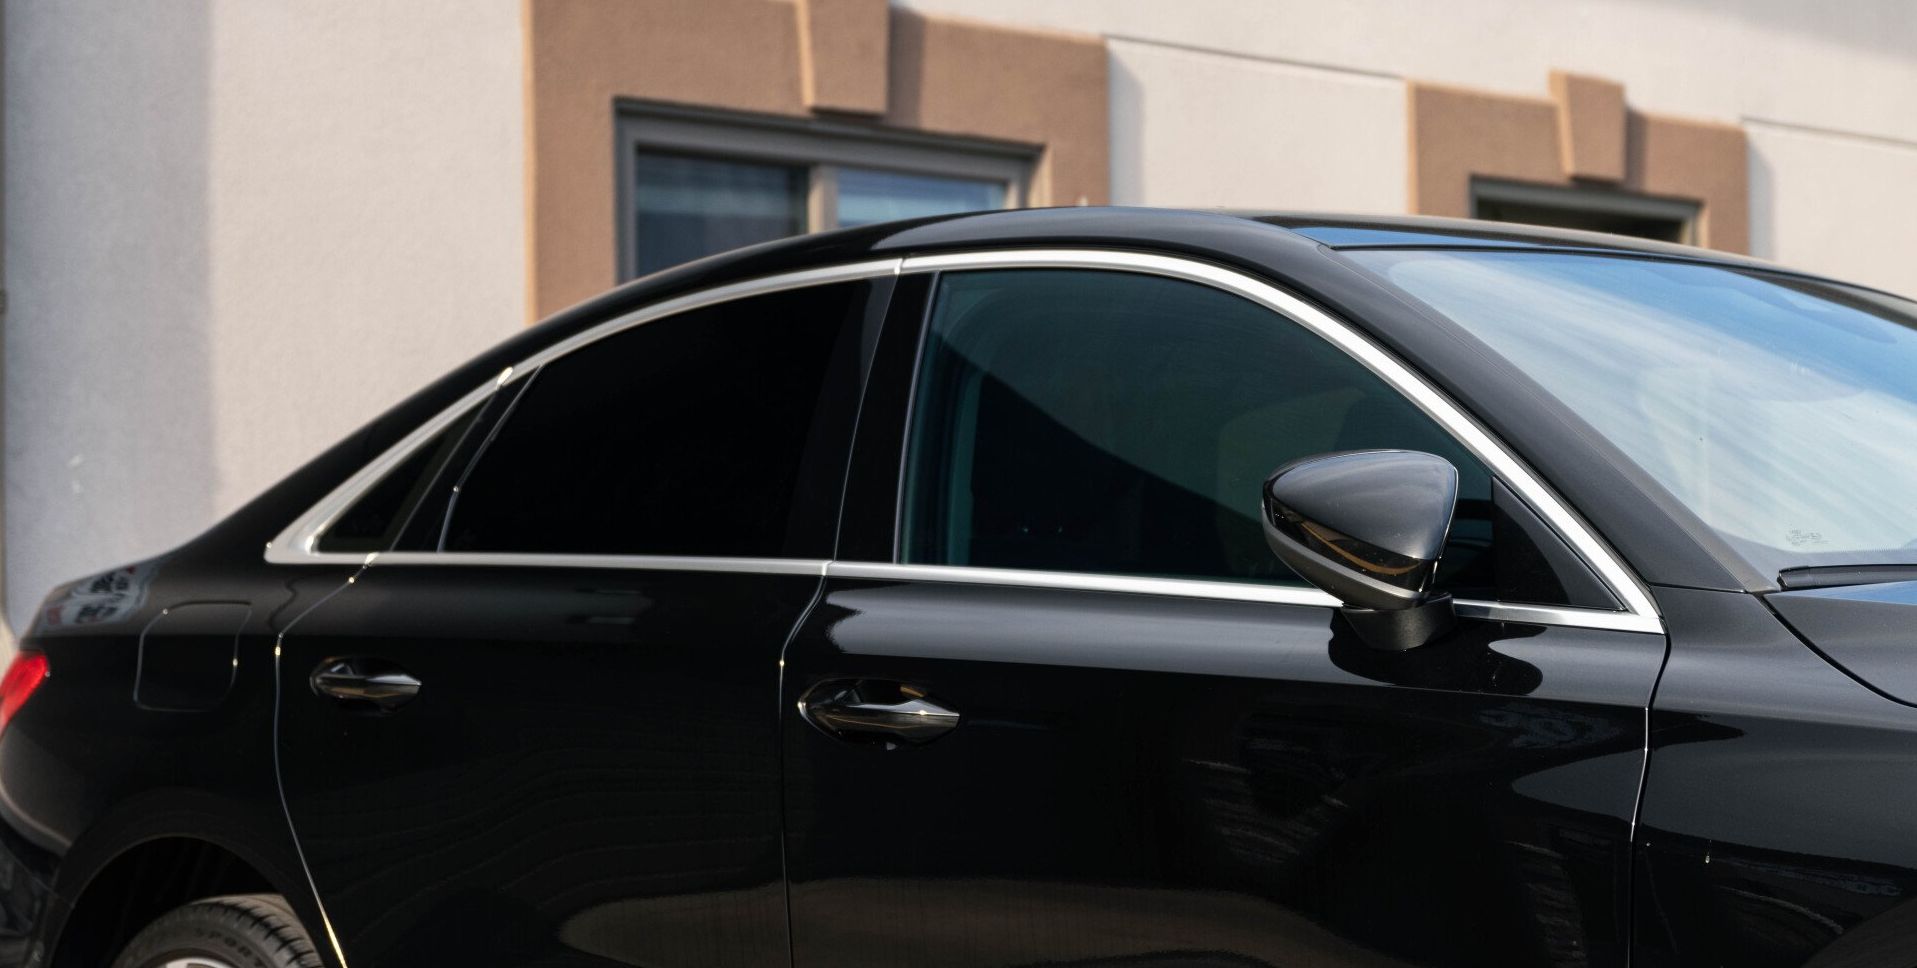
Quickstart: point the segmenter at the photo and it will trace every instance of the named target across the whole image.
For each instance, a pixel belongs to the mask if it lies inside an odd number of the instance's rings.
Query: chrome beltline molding
[[[387,552],[378,554],[371,563],[381,566],[469,566],[679,571],[813,576],[824,577],[828,564],[826,560],[737,557],[522,553],[456,552]]]
[[[917,581],[992,585],[1032,588],[1096,591],[1306,606],[1335,607],[1340,603],[1326,592],[1307,586],[1285,586],[1184,579],[1014,569],[843,561],[836,560],[826,563],[825,574],[832,577],[886,581]]]
[[[874,260],[783,274],[726,285],[657,303],[586,330],[522,360],[425,423],[346,480],[267,545],[265,559],[276,564],[348,564],[581,567],[824,575],[885,580],[941,581],[1147,594],[1328,607],[1338,602],[1317,589],[1192,580],[1002,569],[833,561],[713,557],[403,552],[372,554],[317,551],[317,539],[347,507],[413,451],[499,387],[536,371],[539,365],[628,328],[680,312],[740,298],[804,286],[908,273],[991,268],[1075,268],[1137,272],[1197,282],[1247,298],[1295,321],[1346,352],[1406,396],[1453,435],[1550,523],[1625,604],[1625,611],[1548,607],[1459,600],[1458,614],[1476,618],[1662,634],[1663,624],[1647,589],[1580,517],[1485,429],[1430,383],[1354,328],[1293,295],[1242,272],[1189,258],[1114,250],[1056,248],[995,250]]]
[[[1338,607],[1341,603],[1330,594],[1308,586],[1285,586],[1203,580],[958,566],[923,565],[833,560],[825,563],[825,574],[830,577],[880,581],[918,581],[1153,595],[1316,607]],[[1662,633],[1662,626],[1649,628],[1637,617],[1627,612],[1582,608],[1512,604],[1461,598],[1453,604],[1457,614],[1468,618],[1529,624],[1639,632]]]

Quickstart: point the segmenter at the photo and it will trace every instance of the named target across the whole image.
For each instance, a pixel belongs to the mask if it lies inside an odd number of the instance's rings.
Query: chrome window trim
[[[476,389],[425,423],[345,480],[267,544],[264,560],[276,564],[357,564],[367,560],[364,552],[320,552],[316,546],[320,535],[367,490],[435,434],[500,387],[531,374],[547,362],[635,326],[674,314],[743,298],[807,286],[896,275],[903,259],[889,258],[767,276],[694,292],[650,305],[592,327],[548,347],[507,368],[496,379]]]
[[[811,286],[897,275],[904,260],[899,257],[790,272],[743,281],[684,295],[645,307],[598,325],[552,345],[515,365],[515,374],[507,382],[545,363],[625,330],[660,318],[743,298]]]
[[[492,552],[409,552],[381,552],[369,563],[384,566],[439,566],[564,568],[711,572],[771,575],[802,575],[824,577],[828,563],[824,560],[745,557],[528,553]]]
[[[873,260],[762,277],[675,297],[606,321],[525,358],[420,426],[329,493],[267,545],[265,559],[274,564],[355,564],[568,567],[811,575],[888,580],[933,581],[1143,594],[1321,607],[1337,606],[1334,597],[1310,587],[1082,573],[802,559],[448,552],[327,553],[314,550],[319,535],[367,489],[453,420],[498,388],[535,372],[540,365],[634,326],[671,315],[740,298],[807,286],[917,272],[1017,268],[1085,269],[1136,272],[1196,282],[1247,298],[1309,329],[1362,363],[1439,423],[1543,516],[1627,606],[1623,611],[1525,605],[1459,599],[1458,614],[1481,619],[1662,634],[1664,626],[1647,589],[1580,517],[1487,431],[1444,394],[1355,328],[1285,291],[1242,272],[1190,258],[1116,250],[1058,248],[993,250]]]
[[[901,273],[1012,268],[1074,268],[1138,272],[1195,282],[1239,295],[1299,323],[1353,357],[1423,410],[1512,488],[1561,535],[1626,606],[1620,613],[1593,609],[1564,609],[1581,615],[1606,616],[1606,627],[1623,627],[1633,631],[1663,632],[1663,624],[1647,588],[1579,516],[1485,429],[1433,385],[1353,327],[1288,292],[1238,271],[1190,258],[1125,251],[1066,248],[987,251],[908,257],[901,268]]]
[[[1152,595],[1312,607],[1334,608],[1341,604],[1334,596],[1310,586],[1271,585],[1210,580],[958,566],[903,564],[834,560],[823,563],[825,576],[861,580],[977,584],[1010,587]],[[1453,603],[1457,614],[1467,618],[1528,624],[1639,632],[1662,633],[1662,626],[1647,627],[1639,617],[1623,611],[1517,604],[1461,598]]]
[[[1318,607],[1337,607],[1340,603],[1332,595],[1310,586],[1275,585],[1209,580],[1017,569],[831,560],[824,565],[827,577],[882,581],[912,581],[1139,594]]]
[[[515,371],[509,367],[493,380],[471,391],[450,407],[423,423],[382,454],[363,466],[294,521],[265,546],[264,558],[267,562],[277,564],[364,564],[372,557],[367,552],[322,552],[317,549],[318,538],[342,514],[392,469],[472,407],[480,406],[499,387],[507,383]]]

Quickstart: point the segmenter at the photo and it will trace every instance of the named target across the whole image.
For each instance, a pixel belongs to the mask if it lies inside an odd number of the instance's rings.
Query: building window
[[[1026,203],[1036,147],[902,132],[848,122],[776,118],[644,105],[626,105],[619,117],[620,278],[628,279],[736,247],[814,231],[931,215],[1017,207]]]
[[[1699,207],[1695,202],[1587,188],[1551,186],[1474,177],[1471,182],[1472,216],[1482,219],[1610,233],[1687,244],[1697,244],[1696,224]]]

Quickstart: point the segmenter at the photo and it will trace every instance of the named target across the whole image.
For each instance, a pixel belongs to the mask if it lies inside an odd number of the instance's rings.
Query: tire
[[[270,894],[215,897],[193,902],[167,913],[138,933],[113,962],[114,968],[323,968],[313,943],[282,896]]]

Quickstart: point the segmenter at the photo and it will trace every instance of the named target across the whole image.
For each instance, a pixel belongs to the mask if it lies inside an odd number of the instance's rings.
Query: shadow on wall
[[[1763,259],[1777,259],[1777,207],[1775,203],[1776,182],[1774,169],[1766,157],[1761,153],[1759,145],[1754,138],[1747,146],[1749,196],[1750,254]]]
[[[1109,72],[1108,77],[1112,150],[1110,164],[1111,199],[1114,204],[1126,205],[1145,204],[1146,187],[1142,159],[1142,148],[1149,136],[1143,86],[1136,72],[1128,62],[1108,53]]]
[[[1917,40],[1917,16],[1907,3],[1846,4],[1840,8],[1794,0],[1740,0],[1734,3],[1706,2],[1699,0],[1634,0],[1640,3],[1701,10],[1709,15],[1731,18],[1785,35],[1821,38],[1847,48],[1882,55],[1899,61],[1909,57],[1912,42]],[[1842,15],[1831,15],[1834,9],[1842,9]]]
[[[4,529],[5,611],[15,632],[24,632],[38,603],[53,584],[163,551],[185,540],[212,518],[215,487],[209,341],[209,130],[211,51],[208,0],[130,6],[110,0],[45,0],[6,4],[4,30],[6,266]]]

